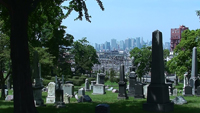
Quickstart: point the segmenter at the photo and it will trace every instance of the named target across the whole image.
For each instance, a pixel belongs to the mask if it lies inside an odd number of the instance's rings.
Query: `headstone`
[[[105,78],[105,74],[103,73],[99,73],[99,84],[104,84]]]
[[[69,96],[66,92],[66,94],[64,94],[64,103],[67,104],[65,103],[70,103],[70,94]]]
[[[78,100],[78,103],[83,102],[92,102],[92,99],[88,96],[90,95],[85,95],[81,96]]]
[[[78,98],[79,99],[77,94],[76,93],[75,98],[78,102]]]
[[[134,98],[137,99],[144,98],[143,88],[143,84],[142,83],[138,83],[133,87],[135,87],[135,91]]]
[[[90,91],[89,86],[89,84],[88,79],[85,79],[85,91]]]
[[[33,93],[35,105],[36,107],[41,106],[45,106],[44,103],[43,99],[42,98],[42,90],[44,86],[43,87],[41,76],[41,66],[39,62],[39,58],[38,53],[37,51],[34,52],[33,67],[33,77],[35,81],[35,84],[31,87],[33,87]]]
[[[55,101],[55,83],[54,82],[50,82],[48,85],[48,94],[46,99],[46,103],[54,103]]]
[[[81,95],[85,95],[85,90],[83,89],[79,89],[78,91],[78,95],[83,96]]]
[[[71,97],[75,96],[74,95],[74,85],[69,83],[68,84],[64,84],[63,87],[63,94],[67,94],[66,93]]]
[[[147,92],[149,84],[143,86],[144,93],[144,97],[147,98],[147,94],[148,90]]]
[[[190,80],[190,85],[192,88],[192,94],[195,95],[195,88],[196,90],[195,85],[195,80],[197,79],[198,73],[198,72],[197,68],[198,70],[197,65],[197,48],[195,47],[193,48],[192,59],[192,70]]]
[[[177,89],[174,89],[173,92],[173,96],[177,96]]]
[[[164,68],[163,51],[162,33],[159,31],[157,30],[152,33],[152,56],[151,73],[151,82],[149,86],[148,85],[147,102],[143,104],[143,109],[147,111],[156,112],[170,112],[174,110],[174,103],[170,101],[169,96],[168,84],[167,86],[165,83]]]
[[[5,99],[5,101],[13,101],[14,97],[13,99],[13,95],[7,95]]]
[[[200,96],[200,85],[199,87],[198,85],[197,90],[196,96]]]
[[[61,80],[59,79],[57,80],[58,88],[57,90],[56,88],[55,94],[56,98],[55,99],[55,103],[54,103],[57,109],[58,108],[62,108],[66,107],[64,101],[63,97],[64,97],[63,93],[63,89],[61,87]]]
[[[192,87],[191,86],[187,86],[186,85],[185,90],[184,96],[193,96],[192,91]]]
[[[119,90],[118,99],[128,99],[128,97],[126,91],[126,86],[125,77],[124,70],[124,66],[125,65],[121,64],[120,69],[120,81],[118,82],[119,86]]]
[[[95,109],[95,113],[110,113],[110,106],[107,104],[100,104],[96,106]]]
[[[135,91],[135,84],[137,84],[136,77],[137,79],[137,77],[134,71],[132,71],[131,73],[130,71],[129,80],[129,85],[128,96],[130,97],[134,97]],[[135,68],[134,66],[133,68]]]
[[[93,87],[93,93],[91,94],[106,94],[105,89],[105,85],[103,84],[95,84]]]
[[[177,96],[179,97],[175,97],[172,101],[173,103],[179,105],[186,104],[188,102],[181,96]]]
[[[91,81],[90,90],[93,90],[93,85],[96,84],[96,81]]]

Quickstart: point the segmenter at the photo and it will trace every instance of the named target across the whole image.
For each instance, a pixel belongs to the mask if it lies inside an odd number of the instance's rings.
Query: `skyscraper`
[[[124,42],[125,41],[121,40],[119,46],[120,44],[120,49],[123,50],[124,50],[125,46],[124,47]]]
[[[106,51],[110,51],[110,42],[107,42],[106,40],[105,45],[105,49]]]
[[[111,50],[116,50],[117,48],[116,39],[111,39]]]
[[[140,41],[140,37],[136,37],[136,48],[137,46],[140,50],[141,46]]]

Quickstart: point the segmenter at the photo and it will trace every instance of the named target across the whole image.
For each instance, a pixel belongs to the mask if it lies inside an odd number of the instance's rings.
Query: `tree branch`
[[[30,0],[30,5],[29,14],[33,12],[36,8],[40,1],[41,2],[43,0]]]
[[[5,82],[8,77],[9,75],[10,77],[11,71],[10,69],[6,76],[3,80],[4,80]]]

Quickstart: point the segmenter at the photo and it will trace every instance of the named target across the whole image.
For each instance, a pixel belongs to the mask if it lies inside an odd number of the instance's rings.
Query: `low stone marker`
[[[13,101],[14,97],[13,99],[13,95],[7,95],[5,99],[5,101]]]
[[[69,96],[66,92],[66,94],[64,94],[64,102],[65,104],[70,103],[70,94]]]
[[[100,104],[96,106],[95,109],[95,113],[110,113],[110,106],[107,104]]]
[[[106,94],[105,89],[105,85],[103,84],[95,84],[93,87],[93,93],[91,94]]]
[[[90,95],[83,95],[85,96],[81,96],[78,100],[78,103],[83,102],[92,102],[92,99],[88,96]]]
[[[177,96],[179,97],[174,97],[176,98],[172,100],[173,103],[179,105],[186,104],[188,102],[181,96]]]
[[[78,95],[83,96],[81,95],[85,95],[85,90],[82,88],[78,90]]]
[[[173,92],[173,96],[177,96],[177,89],[174,89]]]

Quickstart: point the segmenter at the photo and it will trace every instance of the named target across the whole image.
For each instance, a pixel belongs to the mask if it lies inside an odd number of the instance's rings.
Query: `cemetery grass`
[[[146,102],[146,99],[134,99],[133,97],[129,97],[129,99],[127,100],[118,100],[117,97],[118,93],[113,93],[110,91],[106,91],[106,94],[104,95],[92,95],[92,91],[86,92],[86,94],[87,95],[89,95],[92,99],[93,103],[77,103],[77,102],[74,97],[70,99],[70,104],[66,104],[66,108],[59,108],[59,109],[54,107],[53,104],[46,104],[48,106],[44,107],[39,107],[36,109],[40,112],[38,113],[95,113],[95,106],[102,103],[105,103],[110,105],[110,113],[154,113],[152,112],[148,112],[143,110],[142,108],[142,104]],[[188,102],[187,104],[181,105],[174,105],[174,111],[169,113],[190,113],[188,112],[195,113],[199,113],[200,111],[200,97],[192,96],[194,97],[184,97]],[[13,102],[9,102],[2,100],[0,100],[0,113],[13,113]],[[44,101],[44,103],[46,103],[47,92],[43,92],[42,97]],[[178,89],[178,88],[184,86],[181,84],[175,87]],[[170,96],[170,99],[174,99],[175,98],[174,96]],[[13,93],[9,91],[9,95],[11,93]],[[181,95],[180,93],[177,95]]]

